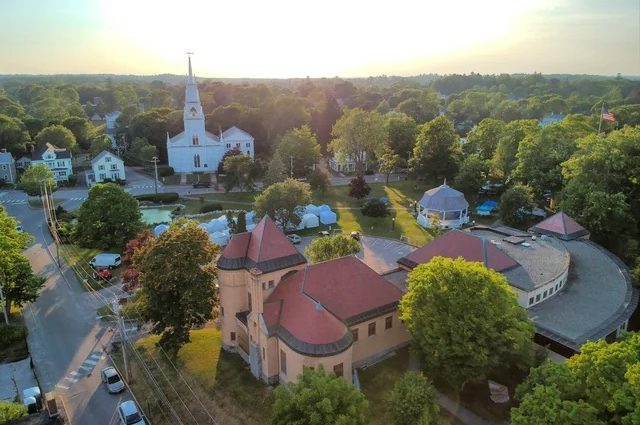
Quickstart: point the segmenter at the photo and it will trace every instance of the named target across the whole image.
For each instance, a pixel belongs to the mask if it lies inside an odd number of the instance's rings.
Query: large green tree
[[[14,155],[16,156],[20,155],[26,151],[27,144],[31,142],[31,138],[23,122],[18,119],[6,115],[0,114],[0,148],[6,149]]]
[[[311,192],[309,184],[297,181],[293,179],[287,179],[284,181],[273,184],[255,198],[254,207],[258,216],[269,215],[282,229],[287,230],[292,225],[296,226],[300,223],[303,207],[311,201]]]
[[[91,155],[95,157],[97,155],[103,151],[112,151],[112,145],[111,140],[108,136],[104,135],[98,135],[91,140],[90,147],[90,151]]]
[[[435,391],[432,384],[422,373],[416,372],[407,372],[403,376],[394,386],[389,396],[388,402],[390,406],[390,410],[394,425],[428,425],[437,423],[439,417],[438,415],[440,408],[435,397]]]
[[[315,136],[307,125],[289,131],[283,135],[276,149],[276,154],[285,166],[285,169],[289,171],[287,175],[296,178],[305,177],[309,177],[315,164],[319,161],[321,157],[320,146]]]
[[[21,176],[18,187],[26,192],[30,196],[39,196],[44,183],[50,191],[56,189],[56,183],[52,170],[45,164],[40,164],[34,164],[28,167],[26,171]]]
[[[517,155],[519,144],[527,135],[539,132],[539,125],[537,120],[518,120],[507,123],[498,142],[492,159],[493,171],[496,176],[504,180],[508,179],[517,165]]]
[[[285,166],[281,159],[279,155],[274,155],[268,164],[263,180],[263,187],[265,188],[275,183],[281,182],[286,179],[286,173]]]
[[[305,248],[305,255],[312,263],[316,263],[355,254],[360,251],[360,243],[347,235],[337,234],[338,235],[316,238]]]
[[[49,143],[59,148],[75,149],[76,143],[76,139],[73,133],[67,128],[61,125],[52,125],[45,128],[37,134],[34,140],[36,146],[41,147],[45,145],[45,143]]]
[[[481,159],[486,160],[490,159],[493,157],[498,145],[499,141],[505,130],[505,123],[502,121],[490,118],[486,118],[479,123],[477,127],[470,132],[467,137],[467,142],[464,146],[466,152],[472,154],[474,153],[479,155]]]
[[[368,402],[362,393],[344,379],[324,371],[321,364],[314,370],[305,367],[302,374],[298,377],[298,381],[276,387],[275,394],[275,400],[273,405],[271,425],[323,425],[327,424],[344,425],[364,425],[366,421]]]
[[[175,357],[180,347],[190,341],[189,332],[192,327],[201,325],[212,318],[212,313],[217,301],[215,286],[217,272],[215,261],[219,253],[218,246],[210,242],[208,233],[198,226],[197,222],[188,220],[179,220],[172,223],[169,229],[149,242],[145,249],[134,255],[134,264],[138,270],[144,305],[143,316],[153,324],[153,333],[162,335],[158,344],[171,356]]]
[[[82,149],[87,150],[89,147],[90,140],[93,135],[94,131],[93,127],[85,117],[79,117],[75,116],[65,119],[61,124],[72,132],[75,138],[77,143]]]
[[[417,125],[414,119],[404,114],[396,112],[390,112],[385,115],[387,132],[389,141],[389,147],[402,158],[406,160],[410,158],[415,143],[417,131]]]
[[[464,159],[454,180],[454,187],[469,196],[476,194],[478,191],[487,180],[489,173],[490,166],[488,161],[482,159],[478,154],[471,154]]]
[[[519,227],[527,223],[529,213],[535,206],[530,188],[522,185],[514,185],[502,194],[500,201],[499,217],[507,225]]]
[[[440,116],[420,127],[412,157],[409,162],[409,167],[412,174],[418,178],[439,181],[445,178],[453,178],[457,171],[461,153],[459,139],[454,130],[452,123],[444,117]]]
[[[251,157],[243,155],[231,155],[224,159],[223,165],[225,174],[223,181],[224,187],[227,192],[233,189],[234,187],[239,186],[240,190],[252,190],[254,182],[256,177],[257,169]]]
[[[78,221],[76,230],[77,240],[82,246],[103,249],[115,248],[122,249],[128,241],[134,238],[142,228],[141,215],[137,200],[119,186],[113,183],[97,184],[90,189],[87,200],[83,203],[78,212]]]
[[[337,155],[339,163],[349,159],[355,162],[356,175],[363,175],[366,170],[368,163],[378,154],[382,154],[388,143],[388,135],[385,126],[385,120],[381,115],[375,112],[368,112],[361,109],[351,109],[346,111],[333,127],[332,134],[334,138],[329,145],[329,150]]]
[[[487,268],[482,263],[436,257],[428,263],[418,266],[408,274],[408,292],[400,302],[400,314],[424,358],[426,367],[431,376],[441,376],[456,385],[462,385],[467,381],[487,378],[497,371],[513,367],[524,370],[531,366],[533,359],[533,342],[534,328],[524,309],[518,305],[516,296],[503,275]]]

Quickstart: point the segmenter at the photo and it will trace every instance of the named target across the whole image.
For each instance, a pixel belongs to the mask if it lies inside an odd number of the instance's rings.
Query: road
[[[26,251],[35,272],[47,278],[46,283],[37,301],[26,306],[23,312],[29,332],[28,342],[38,378],[44,392],[55,390],[69,417],[71,425],[108,425],[120,401],[130,398],[128,394],[110,395],[100,382],[99,370],[107,364],[102,348],[110,338],[112,332],[96,320],[96,308],[102,304],[81,288],[72,270],[64,266],[60,272],[54,262],[55,246],[45,227],[43,211],[31,209],[27,203],[8,203],[4,206],[10,214],[18,218],[22,223],[24,231],[31,233],[36,240]]]

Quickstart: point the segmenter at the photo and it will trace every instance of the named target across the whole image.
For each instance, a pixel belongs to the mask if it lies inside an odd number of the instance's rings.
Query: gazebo
[[[448,186],[445,181],[441,186],[426,191],[418,203],[417,208],[417,219],[419,224],[426,228],[431,226],[431,222],[433,218],[437,218],[439,222],[439,226],[443,228],[458,228],[469,222],[468,213],[468,209],[469,205],[462,193]]]

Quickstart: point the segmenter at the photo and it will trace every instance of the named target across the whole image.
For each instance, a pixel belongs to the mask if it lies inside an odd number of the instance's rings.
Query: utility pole
[[[290,177],[293,178],[293,157],[294,156],[290,155]]]
[[[155,194],[157,197],[158,193],[157,183],[158,181],[158,174],[157,167],[158,157],[155,157],[155,155],[152,159],[154,163],[155,177],[154,183],[155,189]]]
[[[126,380],[128,384],[131,384],[131,379],[127,357],[126,350],[126,335],[123,317],[121,313],[121,308],[115,299],[112,303],[112,309],[115,314],[117,314],[118,324],[120,334],[121,338],[121,343],[122,353],[125,371]]]
[[[8,316],[7,307],[3,293],[2,288],[1,286],[0,288],[0,301],[2,304],[3,311],[4,315],[5,323],[7,325],[9,324],[9,320]]]
[[[604,103],[605,105],[604,99],[602,103],[601,110],[599,119],[598,136],[599,136],[601,132],[602,118],[604,110]]]

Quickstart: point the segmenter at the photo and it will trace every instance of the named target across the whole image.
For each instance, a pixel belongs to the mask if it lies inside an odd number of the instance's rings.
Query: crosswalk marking
[[[27,202],[26,200],[12,199],[0,199],[0,204],[26,204]]]
[[[87,366],[81,366],[78,368],[88,372],[92,370],[92,368]]]
[[[70,387],[64,385],[58,384],[56,384],[56,387],[59,388],[66,390],[68,390]]]
[[[95,366],[98,362],[94,360],[88,359],[84,361],[85,364],[89,364],[93,366]]]
[[[71,375],[75,376],[80,375],[77,371],[73,371],[69,372]]]

